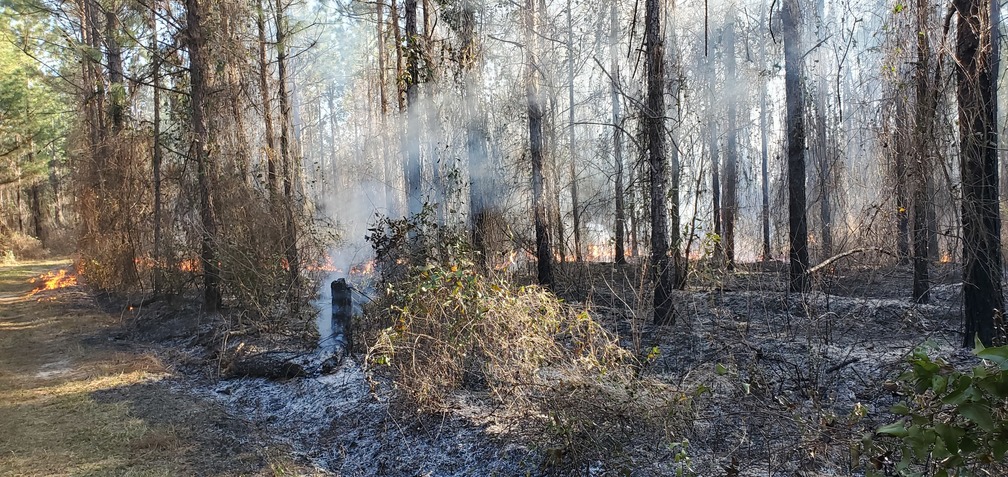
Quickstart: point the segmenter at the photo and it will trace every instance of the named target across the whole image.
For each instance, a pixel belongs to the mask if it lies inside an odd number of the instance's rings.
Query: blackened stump
[[[352,304],[352,291],[350,287],[346,282],[344,277],[331,282],[332,309],[331,322],[331,335],[328,341],[331,347],[335,349],[342,348],[348,355],[352,348],[352,333],[351,322],[353,309]]]

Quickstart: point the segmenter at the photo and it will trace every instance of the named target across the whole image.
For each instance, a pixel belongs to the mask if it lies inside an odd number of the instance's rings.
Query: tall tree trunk
[[[397,0],[391,0],[390,9],[390,14],[392,22],[392,28],[396,57],[396,85],[403,85],[401,78],[404,78],[404,60],[402,34],[399,22],[400,18],[397,5]],[[401,86],[397,86],[397,102],[400,113],[405,113],[407,109],[406,104],[405,91]]]
[[[801,48],[799,10],[797,0],[784,0],[782,14],[785,60],[786,123],[787,130],[789,237],[790,279],[789,291],[805,292],[810,290],[810,280],[807,273],[809,267],[805,183],[805,131],[803,114],[804,110],[804,89],[802,76],[803,52]]]
[[[722,219],[724,232],[723,243],[726,263],[729,269],[734,267],[735,257],[735,221],[737,213],[737,169],[738,151],[737,96],[736,64],[735,53],[735,19],[734,12],[730,12],[727,22],[724,44],[726,48],[724,52],[725,58],[725,82],[728,87],[726,94],[728,101],[728,133],[726,141]]]
[[[207,127],[206,112],[207,107],[205,70],[209,61],[206,57],[205,42],[202,20],[204,13],[198,0],[185,0],[189,52],[191,127],[193,138],[192,148],[197,164],[197,177],[200,196],[200,213],[203,230],[202,235],[201,263],[204,281],[204,307],[208,313],[214,313],[219,309],[221,298],[219,287],[219,270],[217,262],[216,240],[217,230],[213,189],[215,169],[214,162],[209,155],[209,136]]]
[[[996,337],[995,316],[1003,313],[1002,277],[1000,239],[1000,217],[998,209],[998,186],[996,108],[995,82],[997,78],[996,63],[991,55],[993,50],[990,0],[955,0],[954,7],[958,15],[956,46],[956,70],[960,133],[960,165],[963,193],[962,203],[964,316],[965,326],[963,346],[971,347],[977,338],[986,346],[992,345]]]
[[[122,49],[117,38],[122,29],[114,6],[104,13],[106,17],[106,34],[105,38],[110,84],[112,94],[109,103],[109,116],[111,120],[113,132],[120,132],[124,126],[125,116],[125,108],[126,94],[123,82],[123,66]]]
[[[387,92],[387,67],[384,11],[385,7],[384,0],[375,3],[377,18],[376,24],[379,94],[381,118],[380,117],[381,131],[380,137],[382,144],[382,159],[384,183],[384,189],[386,212],[389,217],[394,217],[399,215],[396,205],[396,198],[393,169],[389,152],[388,118],[389,112],[389,102]],[[335,90],[330,93],[330,123],[334,134],[336,121],[332,115],[332,103]],[[334,146],[333,163],[335,168],[335,148]]]
[[[568,111],[570,160],[569,167],[571,184],[570,188],[572,208],[573,231],[575,259],[578,263],[583,261],[581,227],[580,206],[578,194],[578,179],[576,171],[576,159],[577,161],[575,134],[575,106],[574,83],[575,76],[574,37],[572,13],[572,0],[567,0],[566,16],[568,29],[567,41],[568,65],[568,93],[569,107]]]
[[[30,204],[32,219],[32,226],[34,235],[45,248],[48,244],[48,239],[45,228],[45,221],[44,210],[42,206],[42,196],[41,192],[42,186],[42,182],[36,182],[30,188]]]
[[[469,162],[469,198],[471,237],[480,267],[486,269],[488,265],[489,243],[489,236],[494,205],[491,195],[491,183],[492,173],[487,149],[486,127],[481,105],[479,83],[482,54],[477,38],[476,9],[472,2],[467,0],[463,4],[460,22],[460,38],[462,47],[461,62],[464,83],[462,87],[465,109],[466,131],[466,150]]]
[[[763,242],[762,261],[767,262],[771,259],[770,236],[769,203],[769,179],[768,158],[769,154],[768,139],[769,134],[768,127],[768,95],[769,71],[763,79],[760,101],[761,158],[761,172],[762,200],[761,215]],[[768,68],[767,61],[768,57],[766,49],[766,41],[760,41],[760,56],[763,68]],[[766,12],[766,0],[763,0],[763,11]]]
[[[406,67],[407,75],[406,86],[407,110],[407,134],[404,140],[406,149],[405,162],[405,180],[407,192],[407,212],[410,217],[414,217],[421,213],[423,205],[421,186],[420,129],[420,112],[418,84],[420,79],[419,69],[420,51],[417,21],[417,0],[405,0]]]
[[[762,83],[762,91],[760,101],[761,158],[761,199],[762,249],[762,261],[767,262],[771,259],[769,207],[769,169],[768,164],[769,149],[768,140],[769,132],[767,116],[768,116],[768,87],[769,79],[765,78]],[[764,52],[762,57],[766,59],[765,49],[765,42],[762,42],[764,46],[761,47]]]
[[[708,108],[707,117],[708,151],[711,176],[712,231],[717,237],[713,245],[713,260],[717,263],[721,263],[724,259],[722,219],[722,211],[721,160],[720,156],[718,119],[717,115],[718,103],[715,92],[717,81],[717,67],[714,54],[707,55],[707,98]]]
[[[55,143],[50,143],[50,159],[48,162],[48,175],[49,183],[53,196],[53,218],[55,226],[62,231],[64,226],[63,209],[64,209],[61,189],[60,185],[61,179],[58,167],[57,153]]]
[[[259,70],[259,84],[260,102],[262,103],[266,146],[265,152],[267,167],[267,189],[272,200],[276,200],[279,196],[279,179],[276,162],[277,153],[274,142],[275,135],[268,79],[269,75],[269,66],[266,49],[265,16],[262,0],[258,0],[257,5],[257,19],[256,19],[258,38]]]
[[[544,156],[548,158],[545,181],[545,188],[550,192],[549,197],[552,201],[547,207],[547,223],[555,227],[555,234],[551,239],[554,249],[554,256],[558,257],[561,264],[566,262],[567,246],[567,237],[561,203],[561,194],[564,189],[561,185],[562,179],[562,172],[557,160],[558,152],[557,147],[558,141],[556,135],[556,96],[543,92],[542,87],[537,85],[541,97],[548,96],[548,101],[540,101],[543,118],[543,146]],[[545,7],[541,7],[539,11],[545,11]],[[541,31],[536,35],[544,35]]]
[[[537,255],[537,272],[539,284],[552,288],[554,281],[552,266],[552,251],[546,218],[546,206],[544,198],[543,153],[543,114],[538,83],[538,77],[536,25],[539,14],[536,10],[536,0],[526,0],[525,21],[527,42],[526,93],[529,122],[530,153],[531,157],[534,219]]]
[[[827,118],[824,102],[821,97],[822,93],[817,90],[817,112],[816,137],[819,165],[819,195],[820,231],[822,246],[822,256],[831,257],[833,253],[831,206],[832,186],[831,154],[828,142],[826,122]]]
[[[153,184],[153,253],[152,288],[154,294],[158,294],[162,291],[163,281],[163,264],[162,229],[163,202],[162,191],[162,151],[160,142],[161,136],[161,65],[162,57],[158,47],[157,17],[159,4],[156,2],[151,4],[151,49],[153,56],[152,80],[153,100],[152,180]]]
[[[299,310],[298,293],[300,286],[300,268],[294,208],[294,176],[296,167],[293,154],[290,134],[293,126],[291,96],[288,91],[287,54],[287,40],[288,28],[285,11],[281,0],[275,0],[275,15],[278,85],[278,100],[280,111],[280,158],[283,184],[285,221],[284,245],[288,274],[288,288],[287,301],[295,315]]]
[[[638,192],[642,192],[643,187],[638,187],[638,181],[643,182],[639,172],[642,162],[635,159],[630,162],[628,182],[629,202],[628,207],[629,211],[630,231],[630,256],[636,259],[639,255],[640,237],[638,210]],[[637,144],[644,144],[638,140]],[[641,147],[637,148],[642,150],[646,148]]]
[[[717,262],[721,262],[724,257],[724,250],[721,240],[723,231],[722,224],[722,217],[721,198],[722,194],[721,183],[721,169],[718,140],[719,131],[714,109],[715,103],[712,87],[710,97],[710,108],[708,122],[709,136],[708,145],[710,160],[711,174],[712,228],[713,233],[718,236],[713,249],[713,259]],[[713,77],[709,80],[714,83]]]
[[[819,203],[821,252],[824,257],[830,257],[833,253],[831,196],[832,198],[832,154],[828,141],[827,128],[828,114],[826,110],[826,99],[828,92],[824,63],[817,62],[815,68],[817,72],[814,103],[816,112],[815,133],[815,149],[817,153],[815,158],[818,162]],[[824,0],[817,0],[816,5],[816,23],[818,42],[825,42],[830,37],[825,30]]]
[[[626,217],[623,175],[624,167],[622,153],[623,146],[622,142],[623,136],[619,92],[619,74],[618,42],[619,36],[618,5],[617,0],[610,0],[610,40],[611,73],[611,103],[613,127],[613,157],[615,172],[614,196],[615,200],[615,248],[614,261],[618,264],[626,263],[625,243],[626,231]]]
[[[673,281],[675,272],[669,258],[668,229],[668,209],[666,205],[666,196],[668,175],[665,142],[664,53],[663,46],[661,0],[646,0],[645,13],[645,41],[647,94],[646,101],[646,133],[650,179],[651,243],[651,266],[654,283],[654,323],[660,325],[673,324],[676,320],[676,315],[672,300]]]
[[[934,109],[929,105],[933,95],[928,80],[930,71],[929,20],[930,6],[928,0],[917,0],[917,26],[916,30],[917,44],[916,93],[917,103],[916,108],[915,151],[913,169],[913,261],[914,265],[913,286],[913,299],[919,303],[929,302],[928,245],[928,231],[926,214],[927,194],[927,187],[931,149],[931,139]]]

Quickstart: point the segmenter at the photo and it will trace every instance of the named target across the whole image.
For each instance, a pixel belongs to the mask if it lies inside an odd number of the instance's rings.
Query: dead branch
[[[811,275],[829,266],[835,262],[845,258],[859,253],[876,252],[891,256],[893,254],[885,249],[868,247],[864,248],[853,249],[833,256],[826,259],[819,264],[812,267],[806,272],[807,275]]]

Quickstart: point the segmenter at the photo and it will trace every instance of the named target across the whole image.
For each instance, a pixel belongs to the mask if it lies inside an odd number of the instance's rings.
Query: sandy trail
[[[295,463],[284,448],[268,445],[262,434],[251,422],[229,416],[218,402],[180,390],[180,378],[150,350],[124,339],[119,316],[103,312],[83,288],[76,285],[38,292],[32,279],[48,272],[72,268],[69,259],[0,266],[0,430],[0,475],[249,475],[312,474],[312,469]]]

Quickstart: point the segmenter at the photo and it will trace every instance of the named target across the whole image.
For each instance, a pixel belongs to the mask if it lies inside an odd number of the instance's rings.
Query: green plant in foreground
[[[874,451],[873,467],[867,475],[946,476],[1002,475],[1008,467],[1004,459],[1008,445],[1008,346],[985,348],[978,341],[975,354],[986,361],[966,371],[959,371],[940,359],[931,359],[925,349],[917,348],[909,360],[910,369],[898,378],[910,391],[908,400],[899,403],[890,410],[895,414],[903,416],[900,420],[877,429],[878,442],[872,442],[870,437],[866,438],[867,447]],[[898,456],[898,461],[892,462],[891,456]]]

